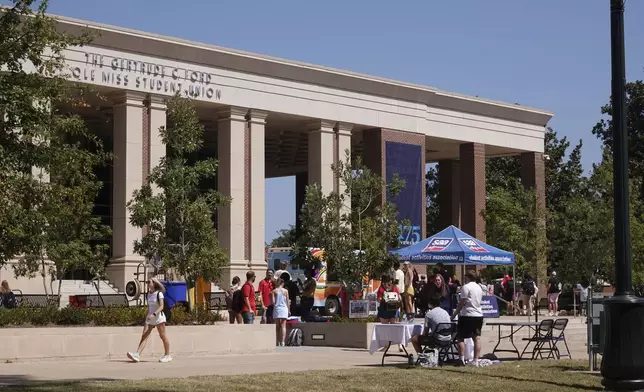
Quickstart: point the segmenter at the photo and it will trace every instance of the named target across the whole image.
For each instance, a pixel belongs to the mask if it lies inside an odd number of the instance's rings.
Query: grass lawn
[[[0,388],[4,392],[14,391],[31,392],[41,391],[104,392],[110,391],[147,392],[223,391],[230,392],[253,391],[305,392],[326,391],[361,391],[370,392],[385,391],[389,392],[408,391],[473,391],[497,392],[514,391],[529,392],[586,391],[603,390],[600,383],[602,377],[592,374],[571,372],[585,370],[585,363],[578,361],[525,361],[520,363],[512,362],[485,368],[467,368],[445,367],[437,369],[390,367],[375,367],[337,371],[320,371],[293,373],[278,373],[247,376],[209,376],[180,379],[163,379],[139,381],[120,381],[34,384],[16,388]]]

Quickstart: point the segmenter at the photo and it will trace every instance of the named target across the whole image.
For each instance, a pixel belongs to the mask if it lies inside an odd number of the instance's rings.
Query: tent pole
[[[514,304],[514,298],[516,298],[516,267],[514,263],[513,265],[513,296],[512,301]],[[516,315],[516,310],[514,306],[513,307],[513,315]]]

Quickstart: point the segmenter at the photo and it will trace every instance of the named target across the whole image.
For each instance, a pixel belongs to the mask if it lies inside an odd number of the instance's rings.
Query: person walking
[[[533,312],[533,301],[537,294],[538,288],[532,277],[527,273],[525,273],[521,287],[522,313],[524,315],[525,315],[532,316]]]
[[[556,271],[552,271],[551,276],[548,282],[547,294],[548,300],[548,306],[549,316],[558,316],[558,298],[560,294],[561,290],[561,284],[557,277]]]
[[[457,335],[456,337],[460,358],[458,365],[462,366],[465,365],[465,339],[472,338],[474,343],[474,358],[471,364],[478,367],[481,350],[481,332],[483,324],[483,319],[482,304],[483,292],[479,284],[476,283],[476,276],[470,272],[465,275],[464,279],[465,285],[461,287],[460,300],[453,316],[452,320],[458,315]]]
[[[140,362],[140,356],[144,349],[148,338],[152,331],[156,328],[164,347],[164,354],[159,360],[159,362],[166,363],[172,361],[170,353],[170,344],[166,334],[166,317],[164,313],[165,306],[165,302],[164,298],[165,288],[157,278],[150,278],[148,281],[148,294],[147,298],[148,306],[148,313],[145,322],[144,328],[140,342],[136,352],[128,352],[127,357],[134,362]]]
[[[286,342],[286,322],[289,316],[290,301],[288,292],[284,287],[285,282],[282,278],[278,278],[276,282],[276,288],[272,291],[271,296],[272,305],[274,303],[272,318],[276,326],[277,346],[285,346]]]

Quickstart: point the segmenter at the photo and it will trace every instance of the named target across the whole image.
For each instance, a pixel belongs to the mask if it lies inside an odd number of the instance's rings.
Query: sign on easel
[[[484,318],[500,318],[498,302],[496,296],[483,296],[481,304]]]
[[[369,318],[369,313],[370,301],[368,300],[349,300],[349,318]]]

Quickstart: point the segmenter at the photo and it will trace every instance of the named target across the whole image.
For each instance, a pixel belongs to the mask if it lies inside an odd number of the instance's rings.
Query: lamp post
[[[615,248],[615,295],[604,302],[605,312],[605,324],[603,329],[605,344],[601,367],[602,383],[608,390],[644,390],[644,325],[644,299],[636,297],[632,291],[631,251],[630,244],[628,161],[626,123],[625,68],[624,39],[624,0],[610,0],[611,20],[612,103],[613,137],[614,212]]]

